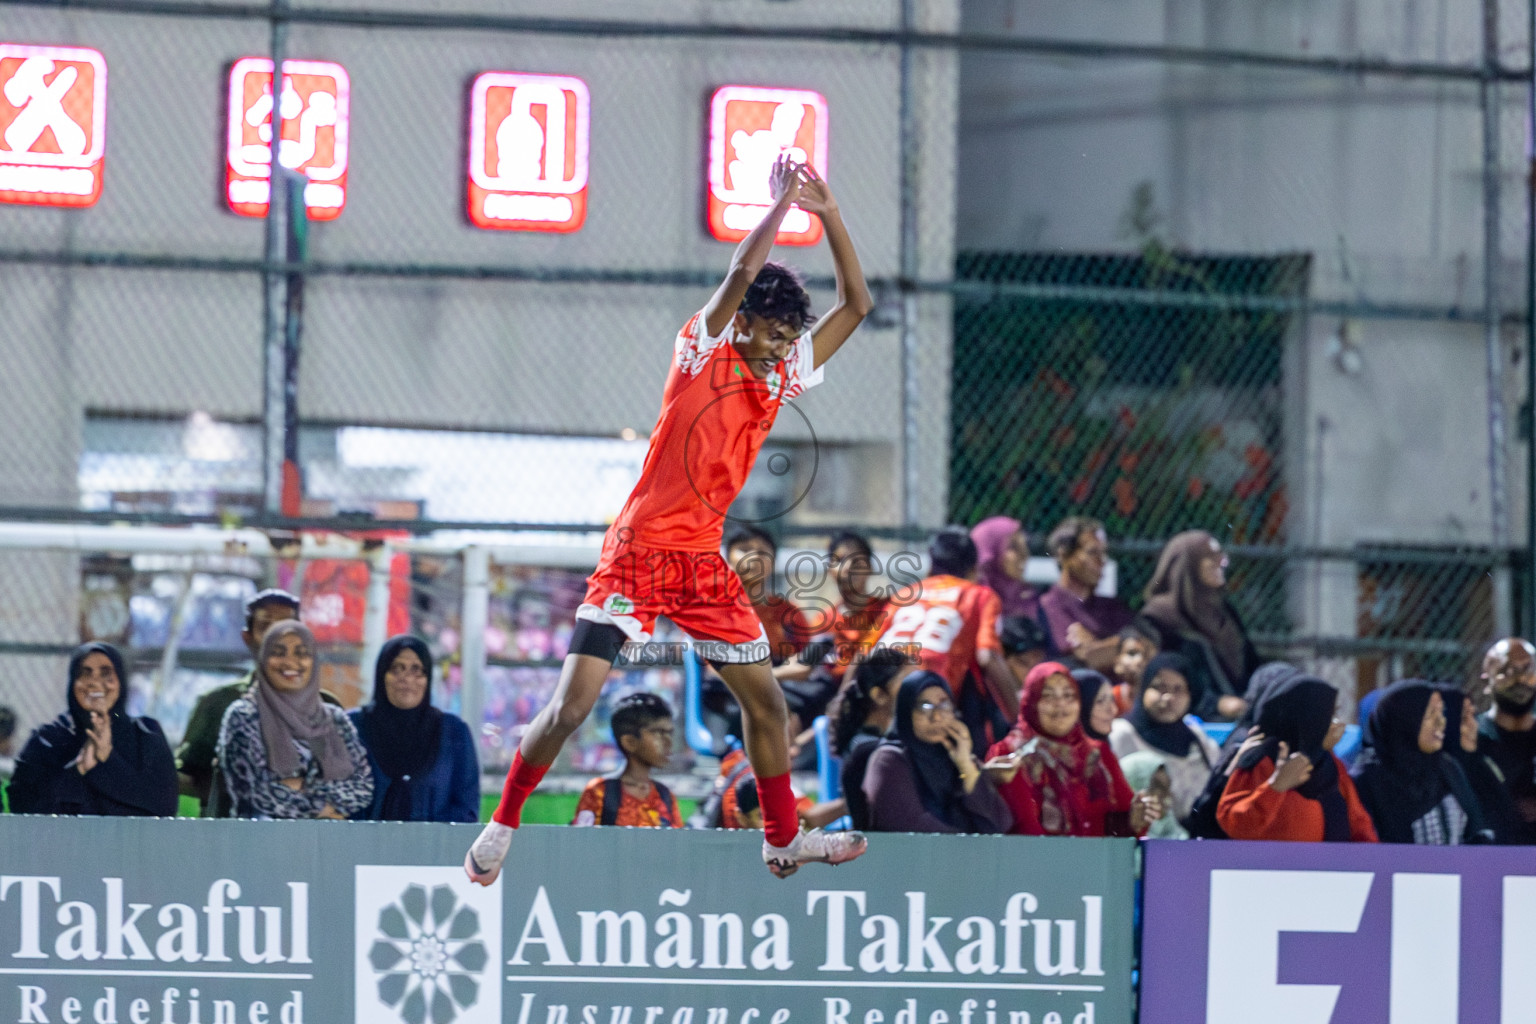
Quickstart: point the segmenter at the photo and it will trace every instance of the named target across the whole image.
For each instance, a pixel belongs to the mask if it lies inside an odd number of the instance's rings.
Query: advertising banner
[[[760,864],[760,834],[526,826],[518,833],[503,877],[490,890],[470,885],[458,865],[479,827],[417,824],[34,818],[0,817],[0,1020],[22,1024],[496,1024],[1130,1024],[1133,843],[1115,841],[881,835],[863,860],[841,868],[807,867],[789,880],[774,880]]]
[[[1141,1021],[1145,1024],[1337,1024],[1372,1021],[1387,1024],[1508,1024],[1536,1019],[1536,854],[1527,848],[1405,846],[1401,845],[1154,841],[1146,844],[1141,979]]]

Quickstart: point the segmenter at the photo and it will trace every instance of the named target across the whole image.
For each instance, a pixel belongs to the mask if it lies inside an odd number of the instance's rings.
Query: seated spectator
[[[833,535],[828,547],[828,564],[839,594],[837,605],[803,613],[807,626],[817,634],[796,656],[773,670],[785,693],[786,701],[799,726],[807,725],[824,712],[844,681],[847,669],[870,653],[880,635],[888,602],[868,593],[867,588],[873,565],[873,552],[867,539],[855,533],[844,531]]]
[[[1058,662],[1044,662],[1033,669],[1025,682],[1018,727],[988,751],[989,766],[995,766],[1001,779],[998,789],[1013,815],[1012,834],[1035,835],[1118,836],[1140,835],[1162,814],[1162,806],[1151,795],[1133,793],[1122,774],[1117,759],[1107,744],[1089,739],[1081,724],[1081,696],[1067,669]]]
[[[1180,655],[1165,653],[1157,656],[1147,667],[1141,698],[1127,717],[1113,721],[1109,742],[1111,747],[1123,763],[1126,756],[1139,751],[1152,751],[1162,756],[1171,782],[1173,801],[1167,812],[1182,824],[1190,815],[1194,802],[1202,793],[1220,756],[1220,750],[1195,720],[1186,717],[1191,703],[1188,663]]]
[[[1033,619],[1023,616],[1006,616],[1000,620],[998,630],[999,640],[1007,665],[1019,680],[1026,678],[1030,670],[1049,656],[1049,638],[1044,628]]]
[[[1134,614],[1122,600],[1096,594],[1107,560],[1107,538],[1101,522],[1085,517],[1073,516],[1067,518],[1052,531],[1047,541],[1048,550],[1058,563],[1061,578],[1039,599],[1055,650],[1101,672],[1111,671],[1116,661],[1120,644],[1119,632],[1132,622]]]
[[[1428,845],[1456,845],[1491,842],[1493,838],[1482,817],[1481,808],[1464,773],[1444,751],[1446,723],[1444,695],[1432,682],[1411,679],[1399,681],[1383,691],[1363,728],[1362,751],[1353,768],[1353,776],[1362,801],[1382,842]]]
[[[852,818],[855,829],[867,828],[869,811],[862,787],[869,759],[882,738],[889,732],[894,716],[897,693],[903,680],[917,668],[902,655],[890,648],[875,651],[854,669],[832,707],[834,714],[832,744],[841,760],[839,775],[845,811]]]
[[[869,827],[874,831],[938,833],[1002,833],[1012,824],[1010,813],[973,753],[970,731],[956,716],[952,692],[942,676],[925,670],[908,674],[899,687],[891,733],[871,754],[863,786],[869,809]]]
[[[1071,675],[1078,688],[1080,697],[1080,720],[1088,737],[1098,741],[1107,741],[1119,711],[1109,680],[1103,674],[1092,669],[1073,669]]]
[[[1524,823],[1519,817],[1496,762],[1478,749],[1478,720],[1472,702],[1457,684],[1447,683],[1438,685],[1445,701],[1448,730],[1456,728],[1456,741],[1445,744],[1447,753],[1463,771],[1479,805],[1486,827],[1491,830],[1494,842],[1503,845],[1519,845],[1524,843],[1526,833]]]
[[[763,824],[759,795],[757,790],[755,778],[748,777],[738,780],[735,786],[736,814],[740,829],[762,830]]]
[[[1506,638],[1492,645],[1484,656],[1481,678],[1494,705],[1479,719],[1479,750],[1497,765],[1524,828],[1524,843],[1536,843],[1536,646],[1522,638]]]
[[[672,711],[662,698],[650,692],[636,692],[625,696],[615,706],[610,721],[615,742],[624,758],[624,765],[618,773],[590,780],[580,797],[572,824],[580,826],[595,825],[658,828],[682,828],[684,824],[676,799],[667,787],[652,777],[652,772],[666,767],[672,757],[675,731]]]
[[[134,718],[127,715],[127,674],[118,649],[106,643],[88,643],[76,649],[70,658],[66,696],[68,711],[34,731],[16,760],[15,773],[8,787],[10,811],[28,814],[174,817],[178,800],[174,759],[158,722],[148,717]]]
[[[1189,531],[1174,536],[1163,549],[1153,577],[1145,592],[1146,601],[1140,613],[1162,633],[1162,651],[1184,654],[1191,667],[1190,690],[1199,696],[1192,712],[1204,720],[1236,720],[1248,706],[1238,690],[1261,663],[1238,614],[1225,594],[1227,558],[1218,541],[1205,531]]]
[[[1139,620],[1123,628],[1119,633],[1116,657],[1112,670],[1115,697],[1121,715],[1126,715],[1139,699],[1145,667],[1159,652],[1160,636],[1155,635],[1155,629],[1144,620]]]
[[[1217,816],[1221,828],[1232,839],[1346,842],[1376,842],[1378,835],[1345,768],[1330,750],[1343,734],[1343,726],[1335,718],[1338,690],[1319,678],[1297,675],[1272,685],[1257,711],[1257,727],[1245,740],[1218,805]]]
[[[1173,806],[1172,783],[1164,756],[1153,750],[1141,750],[1118,758],[1128,785],[1136,792],[1145,792],[1154,797],[1165,807]],[[1148,828],[1145,839],[1189,839],[1189,834],[1174,815],[1170,813],[1163,815]]]
[[[746,595],[762,625],[768,648],[767,653],[776,675],[794,664],[814,636],[812,624],[803,611],[791,600],[774,592],[772,587],[777,555],[777,544],[769,533],[755,526],[742,526],[733,530],[725,539],[725,557],[731,569],[739,576]],[[718,673],[707,662],[702,669],[701,696],[707,715],[706,723],[716,738],[715,753],[723,755],[726,751],[725,736],[742,737],[744,730],[740,706]],[[791,744],[799,751],[798,738],[814,716],[809,713],[816,702],[787,689],[785,695],[791,720]]]
[[[725,556],[732,569],[738,574],[747,595],[764,628],[769,644],[769,656],[774,666],[781,666],[793,659],[812,639],[814,631],[804,612],[792,600],[774,592],[772,588],[778,548],[772,536],[760,528],[752,526],[739,526],[728,536],[725,546]]]
[[[969,531],[977,553],[977,581],[993,590],[1001,601],[1001,617],[1022,616],[1045,626],[1038,591],[1025,580],[1025,570],[1030,554],[1027,537],[1019,520],[1004,516],[994,516],[982,521]]]
[[[313,633],[296,619],[276,623],[266,633],[258,653],[254,686],[249,694],[236,700],[225,714],[218,745],[219,764],[234,817],[273,819],[321,818],[343,820],[372,805],[374,786],[368,757],[346,712],[320,700]]]
[[[1248,706],[1220,748],[1220,755],[1201,794],[1196,798],[1189,814],[1182,822],[1191,836],[1198,838],[1228,839],[1217,818],[1217,809],[1228,779],[1235,768],[1239,750],[1252,729],[1264,697],[1275,685],[1302,674],[1298,668],[1288,663],[1276,661],[1261,666],[1250,679],[1245,695]]]
[[[472,733],[461,718],[434,708],[431,701],[433,660],[425,642],[411,635],[391,637],[382,647],[376,662],[372,702],[348,714],[368,755],[374,783],[372,803],[355,817],[371,820],[457,822],[478,822],[480,806],[480,771]]]
[[[938,531],[929,544],[930,575],[919,582],[909,603],[892,602],[879,643],[915,652],[921,667],[943,676],[953,692],[961,721],[971,730],[973,749],[985,749],[995,739],[1005,734],[1017,703],[1019,682],[1004,658],[998,634],[1000,599],[989,587],[978,582],[978,549],[966,528],[952,524]]]
[[[254,683],[254,668],[243,677],[204,693],[194,705],[176,755],[181,793],[198,798],[201,814],[206,817],[227,817],[230,813],[222,780],[218,777],[217,746],[224,715],[233,702],[249,693]],[[267,630],[275,623],[299,618],[300,600],[292,594],[278,589],[266,589],[255,594],[245,603],[242,639],[254,660]],[[322,692],[322,697],[333,703],[339,703]]]

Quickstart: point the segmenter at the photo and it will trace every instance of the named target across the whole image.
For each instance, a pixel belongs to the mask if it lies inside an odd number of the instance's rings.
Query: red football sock
[[[494,821],[513,828],[519,827],[521,811],[527,799],[548,771],[551,765],[538,765],[526,762],[518,750],[508,774],[501,799],[493,816]]]
[[[764,824],[765,836],[769,844],[776,847],[787,847],[800,831],[795,797],[791,788],[789,772],[772,777],[757,776],[756,782]]]

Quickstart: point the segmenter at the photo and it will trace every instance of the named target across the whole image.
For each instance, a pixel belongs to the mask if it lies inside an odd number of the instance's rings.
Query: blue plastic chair
[[[1233,731],[1235,723],[1206,723],[1190,716],[1196,724],[1200,726],[1206,734],[1219,746],[1224,743]]]
[[[702,685],[703,673],[701,663],[692,647],[688,645],[683,652],[684,689],[684,727],[685,741],[691,749],[701,756],[716,757],[742,746],[740,740],[732,734],[724,737],[724,750],[717,753],[714,735],[705,723],[702,705]]]
[[[823,714],[813,721],[814,744],[817,756],[817,767],[819,787],[819,799],[824,802],[837,799],[842,795],[840,776],[841,760],[832,753],[829,718]],[[846,815],[826,826],[826,831],[838,831],[850,829],[852,825],[851,817]]]
[[[1345,728],[1344,736],[1334,748],[1333,753],[1348,766],[1352,766],[1359,754],[1362,746],[1362,735],[1360,727],[1355,724],[1348,724]]]

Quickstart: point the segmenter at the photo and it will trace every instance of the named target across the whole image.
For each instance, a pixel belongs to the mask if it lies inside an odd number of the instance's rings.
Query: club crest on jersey
[[[617,594],[608,596],[603,605],[603,611],[612,615],[628,615],[634,611],[634,604],[630,599]]]

